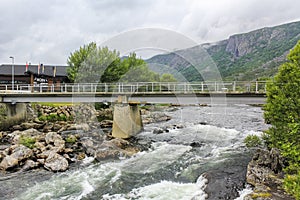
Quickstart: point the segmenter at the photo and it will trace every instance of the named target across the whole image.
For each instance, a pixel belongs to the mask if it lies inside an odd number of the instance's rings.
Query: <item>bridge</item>
[[[126,96],[132,101],[136,102],[159,103],[188,104],[222,104],[226,103],[257,104],[265,103],[266,82],[262,81],[228,81],[226,82],[200,82],[196,83],[190,82],[174,82],[170,83],[162,82],[148,82],[126,83],[93,83],[57,84],[47,85],[49,84],[30,85],[14,84],[14,88],[10,85],[0,85],[0,102],[10,103],[27,102],[115,102],[118,95]]]

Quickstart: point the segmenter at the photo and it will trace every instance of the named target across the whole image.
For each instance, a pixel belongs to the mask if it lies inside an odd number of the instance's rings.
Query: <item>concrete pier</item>
[[[127,98],[125,97],[119,97],[118,99],[118,103],[114,105],[113,125],[112,132],[112,136],[116,138],[121,138],[125,139],[137,135],[141,130],[142,132],[143,128],[142,120],[138,104],[130,103],[127,102]]]

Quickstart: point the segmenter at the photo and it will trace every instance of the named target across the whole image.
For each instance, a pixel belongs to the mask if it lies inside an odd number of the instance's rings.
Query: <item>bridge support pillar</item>
[[[27,116],[27,105],[24,103],[14,103],[16,104],[9,103],[5,103],[5,107],[3,106],[2,105],[2,109],[5,108],[6,110],[6,114],[5,112],[6,119],[1,120],[0,123],[0,130],[6,130],[10,127],[19,123],[25,120]]]
[[[142,120],[138,104],[128,104],[127,101],[126,97],[124,98],[119,97],[118,99],[118,103],[114,105],[113,125],[112,132],[112,136],[116,138],[122,138],[124,139],[129,138],[138,134],[143,128]],[[122,102],[119,101],[121,100]]]

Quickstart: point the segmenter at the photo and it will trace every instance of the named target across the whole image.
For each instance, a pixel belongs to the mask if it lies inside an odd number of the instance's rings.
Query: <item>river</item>
[[[171,200],[199,200],[207,198],[212,199],[243,199],[235,196],[247,194],[251,190],[245,183],[245,172],[247,164],[251,158],[251,152],[243,145],[243,139],[250,134],[260,135],[267,127],[262,118],[263,112],[261,108],[241,104],[224,106],[190,107],[170,108],[165,112],[173,118],[166,122],[146,125],[144,131],[137,136],[140,143],[151,144],[151,148],[147,151],[141,152],[130,158],[123,158],[119,160],[107,161],[91,164],[91,158],[86,158],[86,165],[77,166],[64,173],[52,173],[44,171],[35,171],[7,176],[1,179],[2,190],[0,191],[5,199],[27,200],[38,199],[93,199],[116,200],[138,199]],[[168,127],[168,131],[160,134],[153,134],[154,129]],[[179,125],[184,128],[177,129],[172,125]]]

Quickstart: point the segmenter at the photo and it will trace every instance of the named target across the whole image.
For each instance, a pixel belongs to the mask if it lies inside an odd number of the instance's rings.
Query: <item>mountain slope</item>
[[[229,39],[218,42],[214,44],[203,44],[192,48],[181,50],[167,54],[157,55],[145,61],[149,64],[150,69],[160,73],[173,73],[178,80],[197,81],[202,81],[204,78],[200,75],[208,71],[207,62],[205,63],[200,59],[203,63],[196,63],[196,67],[198,70],[190,63],[185,59],[181,55],[196,55],[199,49],[205,49],[216,65],[221,75],[224,80],[252,80],[254,79],[273,76],[277,71],[279,65],[286,60],[285,58],[290,49],[292,49],[300,38],[300,22],[295,22],[274,27],[270,27],[264,28],[247,33],[230,36]],[[197,57],[203,56],[202,54]]]

